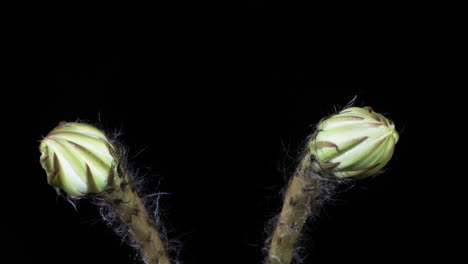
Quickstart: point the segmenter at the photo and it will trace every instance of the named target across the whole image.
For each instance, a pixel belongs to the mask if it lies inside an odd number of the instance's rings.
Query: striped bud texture
[[[118,174],[118,156],[115,148],[105,134],[100,130],[88,124],[72,122],[63,122],[55,128],[45,137],[41,140],[40,147],[41,156],[39,161],[47,174],[47,180],[50,185],[61,189],[73,197],[81,197],[91,193],[100,193],[121,183],[121,178]]]
[[[317,171],[324,171],[341,178],[348,177],[357,177],[362,178],[370,176],[374,174],[384,167],[392,157],[395,145],[399,138],[393,122],[382,115],[373,111],[371,107],[349,107],[321,122],[318,126],[316,132],[312,137],[309,143],[309,147],[312,159],[312,167]]]

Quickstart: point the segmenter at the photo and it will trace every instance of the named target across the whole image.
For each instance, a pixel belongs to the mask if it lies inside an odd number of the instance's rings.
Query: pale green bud
[[[40,162],[47,174],[47,180],[50,185],[60,188],[73,197],[80,197],[90,193],[99,193],[120,184],[121,180],[118,174],[118,158],[115,147],[113,145],[103,132],[93,126],[81,123],[68,122],[64,122],[52,130],[46,137],[41,140],[40,147],[41,156]]]
[[[393,122],[382,115],[373,111],[371,107],[349,107],[321,122],[318,126],[315,134],[311,139],[309,144],[312,160],[312,167],[317,171],[324,171],[341,178],[348,177],[367,177],[373,175],[385,166],[391,158],[393,154],[395,145],[399,138]]]

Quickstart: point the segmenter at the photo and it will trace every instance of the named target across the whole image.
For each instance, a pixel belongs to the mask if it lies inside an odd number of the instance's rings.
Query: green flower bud
[[[64,122],[52,130],[46,137],[41,140],[40,147],[41,156],[40,162],[47,174],[47,180],[50,185],[60,188],[73,197],[80,197],[90,193],[100,193],[118,184],[120,184],[121,180],[118,174],[118,158],[116,150],[104,133],[93,126],[81,123]]]
[[[371,107],[349,107],[321,122],[318,126],[315,134],[311,139],[309,144],[312,160],[312,168],[317,171],[324,171],[341,178],[348,177],[356,177],[363,178],[373,175],[386,165],[393,155],[395,145],[399,138],[399,136],[392,121],[386,118],[381,114],[374,112]]]

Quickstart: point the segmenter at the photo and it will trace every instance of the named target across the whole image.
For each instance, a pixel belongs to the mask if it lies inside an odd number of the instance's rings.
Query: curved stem
[[[167,255],[165,246],[161,239],[159,234],[141,199],[135,191],[129,186],[122,188],[118,188],[111,193],[105,195],[105,199],[109,202],[119,218],[127,227],[133,237],[146,264],[171,264]]]
[[[301,173],[296,173],[296,175],[290,180],[280,216],[277,222],[270,245],[267,262],[269,264],[287,264],[291,263],[294,253],[294,249],[304,224],[312,212],[311,209],[314,200],[320,195],[320,191],[318,187],[318,181],[315,177],[306,176]]]

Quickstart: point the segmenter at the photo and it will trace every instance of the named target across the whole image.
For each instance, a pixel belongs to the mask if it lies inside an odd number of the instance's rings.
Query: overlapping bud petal
[[[41,140],[40,147],[41,156],[40,162],[47,174],[47,180],[50,185],[60,188],[73,197],[80,197],[92,193],[100,193],[110,188],[117,186],[121,181],[121,176],[118,175],[118,157],[116,149],[104,133],[100,130],[90,125],[82,123],[64,122],[55,128],[45,137]]]
[[[318,126],[315,134],[311,139],[309,145],[312,161],[312,167],[317,171],[324,171],[341,178],[348,177],[367,177],[373,175],[385,166],[391,158],[393,154],[395,145],[399,138],[399,136],[392,121],[388,119],[381,114],[374,112],[371,107],[349,107],[321,122]]]

